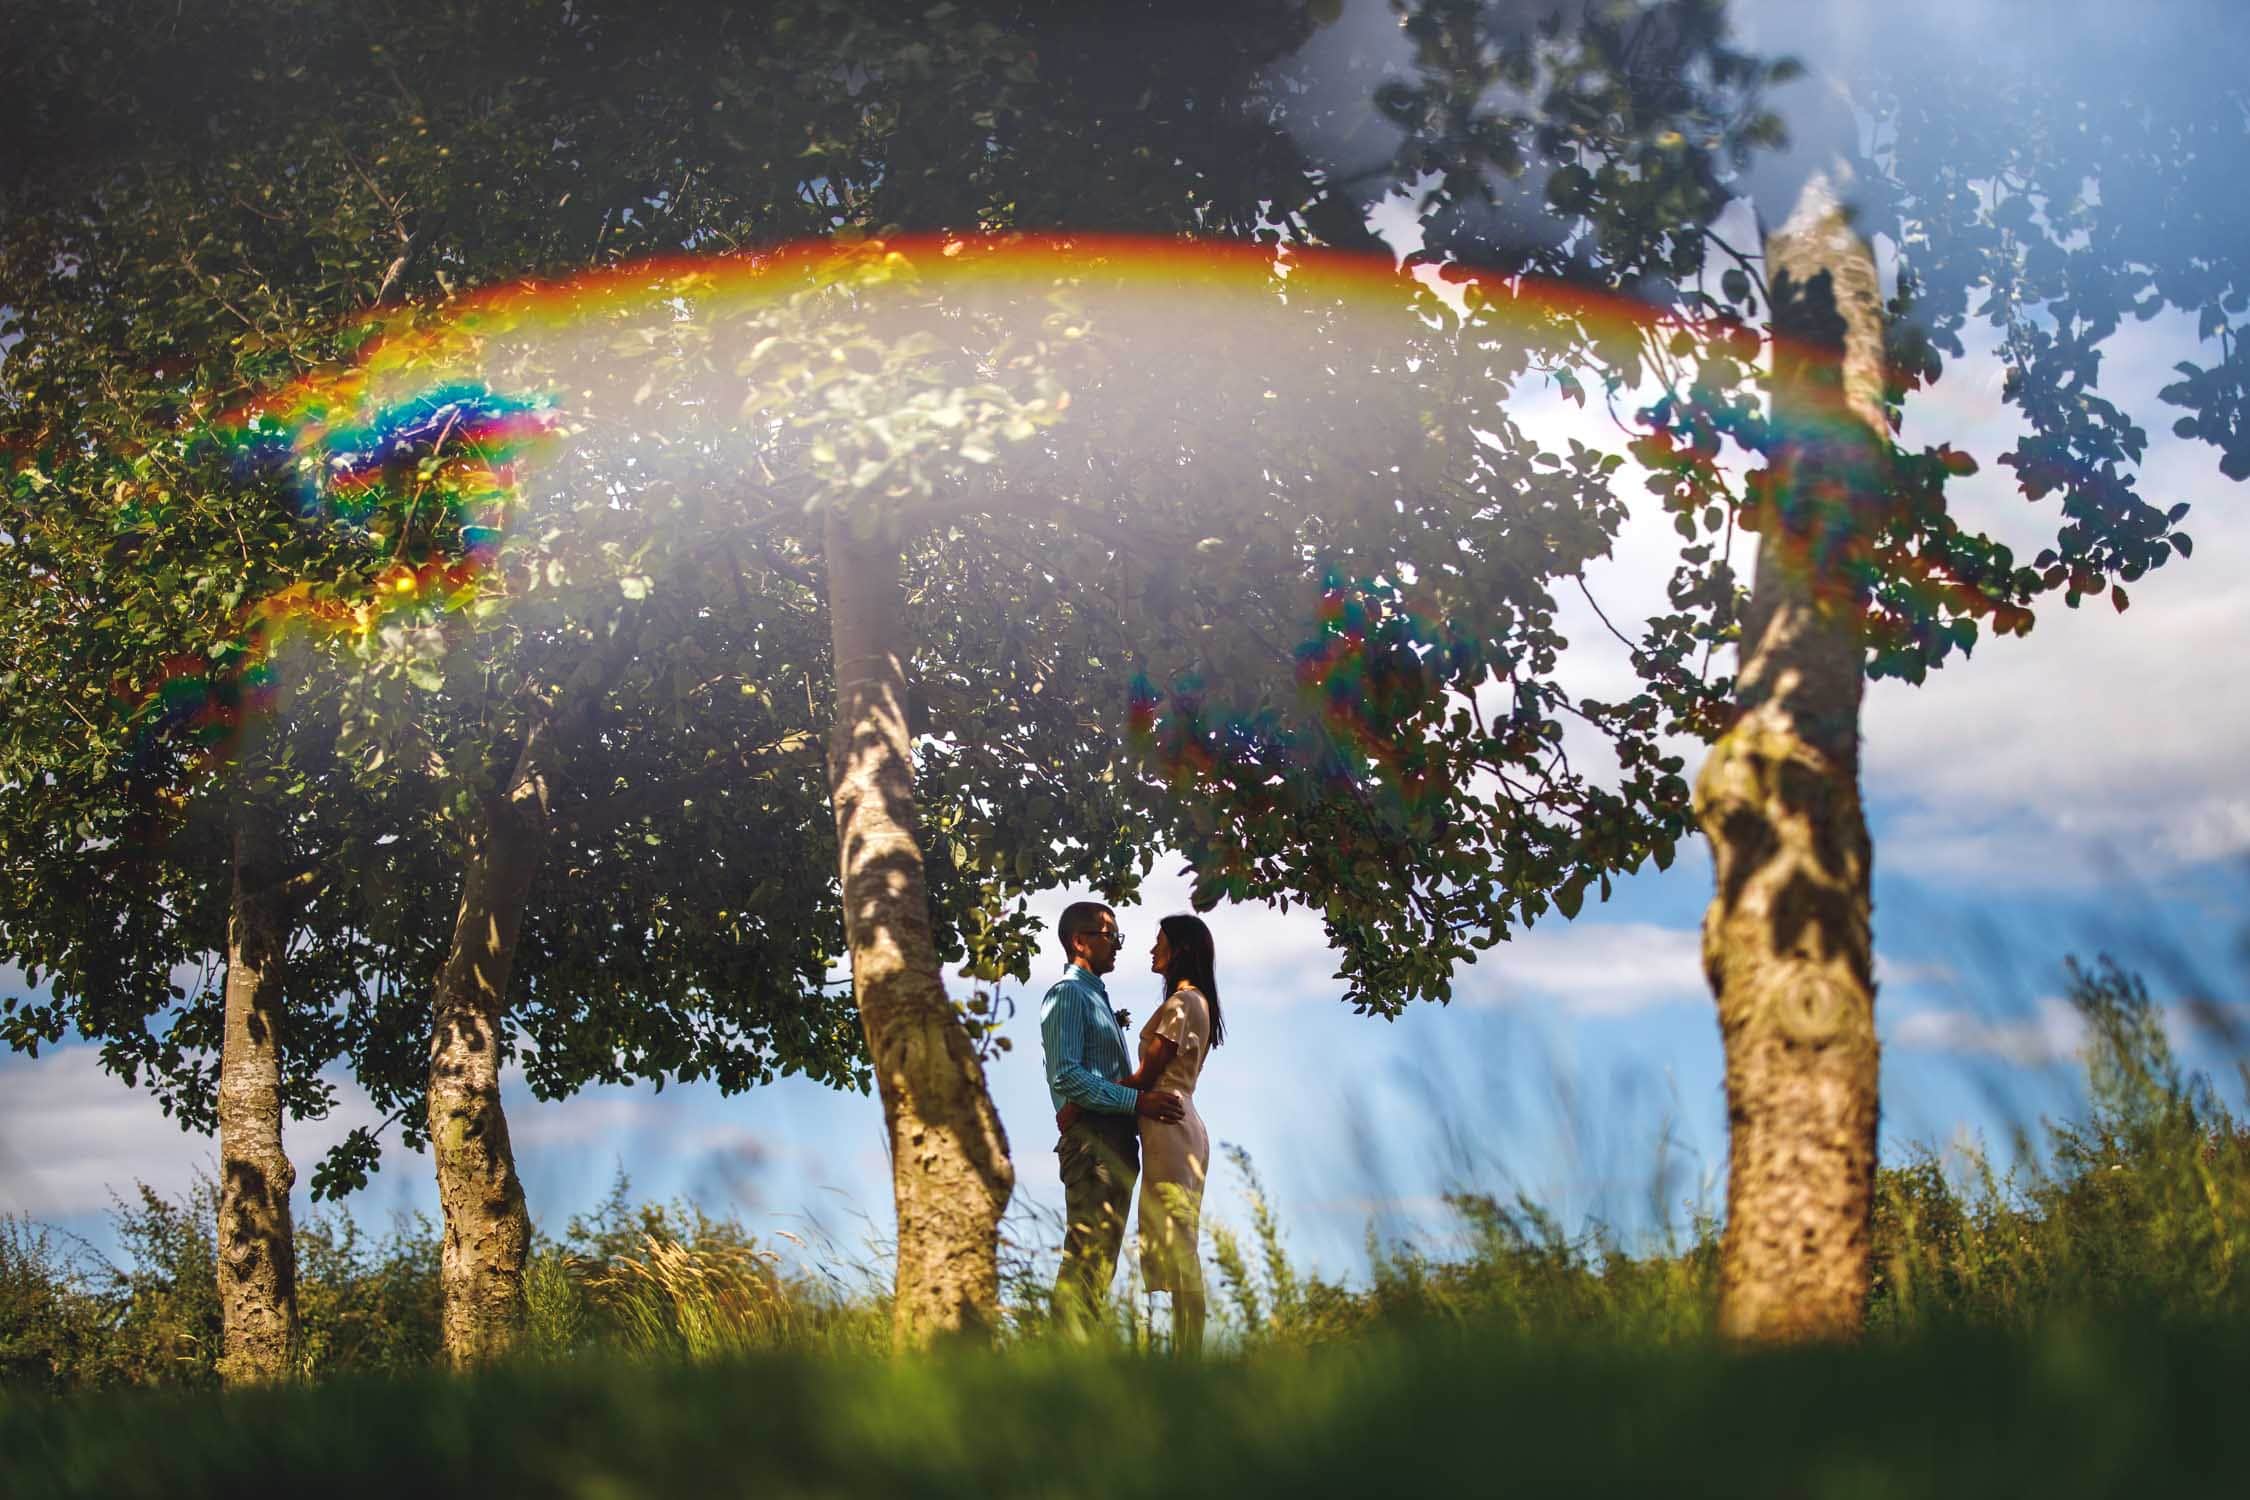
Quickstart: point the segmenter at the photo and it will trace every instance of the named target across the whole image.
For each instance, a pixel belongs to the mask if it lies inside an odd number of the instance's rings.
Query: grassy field
[[[1086,1496],[1533,1493],[1762,1496],[2099,1495],[2212,1493],[2250,1473],[2250,1430],[2237,1409],[2250,1380],[2250,1343],[2239,1329],[2134,1322],[2052,1328],[2039,1336],[1960,1333],[1863,1347],[1741,1356],[1704,1346],[1632,1349],[1454,1333],[1195,1364],[1049,1348],[901,1363],[842,1356],[776,1355],[699,1366],[574,1363],[472,1379],[355,1380],[248,1394],[140,1393],[71,1400],[17,1399],[0,1408],[0,1489],[17,1500],[59,1495],[568,1496],[596,1500],[685,1495]]]
[[[1527,1492],[1808,1496],[2229,1493],[2250,1470],[2250,1428],[2233,1411],[2250,1382],[2250,1130],[2176,1065],[2145,993],[2128,974],[2075,970],[2072,993],[2089,1035],[2089,1117],[2052,1126],[2013,1176],[1970,1158],[1909,1157],[1879,1174],[1868,1335],[1855,1347],[1746,1354],[1713,1341],[1717,1226],[1699,1221],[1673,1243],[1626,1249],[1596,1228],[1568,1234],[1533,1205],[1466,1193],[1452,1200],[1463,1232],[1444,1247],[1374,1246],[1368,1273],[1346,1285],[1303,1272],[1246,1159],[1232,1164],[1249,1193],[1207,1219],[1216,1357],[1196,1365],[1157,1357],[1140,1300],[1121,1296],[1110,1338],[1088,1347],[1056,1338],[1043,1317],[1052,1257],[1014,1242],[999,1347],[892,1361],[879,1266],[789,1263],[693,1205],[632,1205],[622,1183],[606,1207],[541,1240],[529,1275],[529,1328],[517,1363],[467,1380],[438,1374],[435,1226],[409,1221],[374,1239],[335,1216],[300,1225],[301,1382],[271,1391],[220,1393],[210,1204],[143,1196],[118,1214],[127,1264],[93,1263],[35,1224],[0,1220],[0,1497],[239,1494],[690,1495],[1106,1495]]]

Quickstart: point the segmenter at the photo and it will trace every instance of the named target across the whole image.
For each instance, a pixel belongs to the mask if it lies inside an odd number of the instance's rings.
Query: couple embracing
[[[1186,1355],[1201,1350],[1206,1302],[1197,1247],[1201,1199],[1209,1158],[1209,1138],[1194,1103],[1194,1089],[1206,1056],[1223,1039],[1213,940],[1206,923],[1191,914],[1165,917],[1150,952],[1150,969],[1162,977],[1162,999],[1140,1031],[1134,1055],[1128,1053],[1126,1011],[1112,1009],[1102,977],[1114,970],[1123,941],[1113,910],[1097,902],[1078,902],[1064,910],[1057,931],[1071,966],[1043,999],[1040,1016],[1045,1070],[1061,1136],[1057,1145],[1068,1223],[1054,1299],[1057,1323],[1082,1334],[1099,1313],[1118,1259],[1136,1179],[1140,1183],[1139,1244],[1144,1285],[1172,1293],[1172,1349]]]

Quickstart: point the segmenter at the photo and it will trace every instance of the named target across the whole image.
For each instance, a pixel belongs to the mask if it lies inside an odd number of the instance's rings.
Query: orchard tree
[[[2109,45],[2081,50],[2076,27],[1886,11],[1877,46],[1839,44],[1819,75],[1736,48],[1719,0],[1526,5],[1430,0],[1395,7],[1411,52],[1374,97],[1391,166],[1349,183],[1341,223],[1393,188],[1415,194],[1429,261],[1471,284],[1471,334],[1511,288],[1541,277],[1591,295],[1562,386],[1633,407],[1631,452],[1684,540],[1667,614],[1649,619],[1634,658],[1669,727],[1714,738],[1695,795],[1718,881],[1703,940],[1726,1049],[1731,1155],[1719,1322],[1729,1335],[1756,1339],[1849,1335],[1863,1317],[1878,1106],[1867,831],[1858,788],[1859,707],[1870,676],[1914,681],[1985,635],[2023,634],[2046,595],[2127,606],[2126,586],[2193,545],[2178,529],[2188,503],[2139,494],[2146,431],[2099,388],[2104,341],[2168,308],[2194,314],[2196,343],[2161,399],[2182,409],[2175,433],[2219,447],[2223,474],[2244,477],[2241,222],[2231,182],[2245,149],[2244,95],[2224,63],[2242,41],[2233,15],[2184,4],[2122,22],[2079,11]],[[2004,393],[2026,432],[1999,460],[2027,499],[2058,505],[2054,545],[2025,560],[1951,515],[1945,489],[1978,461],[1943,440],[1914,450],[1897,439],[1910,402],[1937,383],[1972,318],[1998,329]],[[1756,536],[1755,583],[1744,595],[1727,552],[1736,530]],[[1736,648],[1731,677],[1687,669],[1713,645]],[[1985,32],[1980,45],[1933,45],[1936,20]],[[1597,314],[1604,296],[1631,299],[1630,324]]]
[[[50,1001],[8,1005],[9,1042],[32,1050],[71,1027],[102,1044],[105,1065],[129,1081],[145,1081],[183,1125],[220,1132],[219,1269],[228,1379],[270,1379],[292,1368],[296,1323],[288,1196],[296,1174],[279,1141],[282,1109],[317,1115],[330,1097],[313,1070],[287,1071],[284,1050],[328,1055],[309,1017],[352,989],[360,947],[341,925],[326,832],[367,812],[336,759],[334,730],[285,736],[243,731],[271,715],[279,662],[265,655],[258,596],[288,580],[322,576],[337,560],[330,541],[292,524],[284,509],[239,501],[224,457],[173,441],[213,382],[240,377],[238,331],[206,286],[141,260],[113,225],[56,241],[36,219],[11,234],[2,292],[15,341],[1,370],[9,453],[4,581],[11,650],[10,715],[5,747],[6,948]],[[178,977],[203,967],[200,993],[190,995]],[[219,955],[224,986],[213,988],[210,955]]]
[[[446,466],[479,461],[460,435],[430,429],[380,455],[302,442],[269,474],[238,470],[287,429],[225,431],[250,399],[341,364],[371,332],[476,282],[629,257],[707,237],[784,237],[832,224],[792,153],[767,172],[782,129],[845,138],[860,112],[836,80],[864,37],[855,18],[806,6],[711,47],[682,16],[648,9],[489,7],[522,47],[499,73],[457,48],[456,18],[249,4],[115,19],[67,9],[12,16],[14,71],[6,310],[12,566],[32,635],[9,791],[36,868],[94,866],[121,897],[81,907],[86,877],[31,876],[8,937],[56,993],[10,1022],[20,1046],[78,1027],[127,1079],[149,1078],[192,1125],[210,1122],[208,1048],[222,1052],[225,1180],[266,1184],[253,1208],[226,1207],[222,1238],[271,1269],[265,1285],[229,1302],[230,1367],[267,1376],[285,1367],[290,1309],[280,1101],[320,1108],[319,1067],[347,1055],[381,1105],[434,1102],[400,1117],[446,1142],[451,1350],[476,1359],[505,1343],[518,1305],[524,1220],[495,1093],[507,1033],[494,1019],[559,800],[576,899],[541,897],[569,926],[538,949],[555,971],[514,974],[541,1001],[534,1087],[557,1095],[590,1078],[711,1074],[737,1087],[789,1066],[850,1080],[857,1051],[820,999],[835,908],[777,873],[803,865],[786,840],[826,834],[804,818],[785,764],[807,736],[775,715],[818,663],[817,641],[774,660],[745,612],[763,597],[757,571],[697,558],[732,614],[699,638],[677,600],[643,608],[649,560],[512,556],[468,584],[485,598],[580,570],[577,619],[509,620],[484,652],[443,650],[458,561],[487,543],[439,495]],[[340,734],[390,824],[300,836],[322,890],[350,890],[340,917],[277,910],[273,882],[188,859],[183,806],[322,822],[288,763]],[[242,741],[253,767],[279,755],[273,787],[215,778],[183,734],[239,730],[265,670],[249,628],[275,602],[361,614],[373,628],[329,636],[330,663],[329,732]],[[240,889],[226,1024],[171,987],[171,970],[221,946],[204,889]],[[672,857],[712,843],[677,830],[745,802],[782,837],[736,859],[739,885]],[[355,992],[340,1010],[326,970],[299,962],[291,1019],[274,1025],[276,955],[331,921]],[[289,465],[338,457],[374,472],[381,498],[341,505]],[[431,946],[432,848],[464,874],[454,942]],[[512,696],[448,691],[445,664],[498,666]],[[376,1144],[357,1133],[325,1176],[332,1192],[363,1180]],[[253,828],[219,837],[263,873],[289,838]],[[587,923],[584,890],[598,872],[628,894]],[[652,800],[644,783],[685,770],[701,800]],[[377,891],[350,880],[389,861],[417,878]],[[235,1339],[237,1301],[278,1335]],[[725,735],[683,753],[664,739],[707,726]],[[199,691],[211,712],[193,722],[170,705]],[[621,685],[651,690],[615,723]],[[453,1044],[429,1052],[433,1003]],[[697,708],[727,687],[738,691],[716,716]]]

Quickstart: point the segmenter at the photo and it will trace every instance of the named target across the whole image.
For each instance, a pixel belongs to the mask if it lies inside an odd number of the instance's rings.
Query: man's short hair
[[[1106,915],[1114,921],[1114,912],[1108,905],[1095,901],[1080,901],[1072,904],[1063,911],[1058,923],[1058,934],[1066,952],[1070,952],[1078,938],[1091,932],[1100,925],[1099,919]]]

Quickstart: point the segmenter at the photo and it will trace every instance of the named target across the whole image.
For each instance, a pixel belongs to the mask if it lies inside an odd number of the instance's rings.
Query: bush
[[[0,1219],[0,1385],[61,1392],[89,1383],[82,1378],[97,1350],[106,1346],[114,1321],[114,1311],[92,1289],[88,1253],[51,1230],[18,1216]]]
[[[121,1386],[195,1386],[215,1384],[221,1325],[215,1275],[216,1189],[206,1180],[181,1201],[172,1203],[142,1184],[135,1201],[118,1200],[112,1213],[128,1263],[120,1268],[50,1230],[20,1218],[0,1222],[0,1371],[11,1385],[59,1391]]]
[[[313,1376],[366,1373],[395,1374],[426,1368],[436,1361],[442,1349],[439,1275],[442,1245],[439,1228],[424,1216],[400,1216],[381,1239],[371,1239],[345,1213],[329,1210],[316,1213],[297,1228],[298,1288],[302,1338],[301,1369]]]
[[[2174,1321],[2250,1319],[2250,1130],[2227,1111],[2204,1082],[2184,1077],[2141,981],[2104,958],[2090,968],[2068,964],[2068,998],[2085,1024],[2091,1112],[2087,1121],[2048,1125],[2047,1157],[2019,1148],[2021,1167],[1999,1176],[1981,1151],[1966,1152],[1953,1179],[1928,1151],[1879,1174],[1875,1240],[1877,1280],[1871,1313],[1875,1326],[1910,1331],[1935,1322],[2015,1327],[2107,1309],[2134,1308]]]

